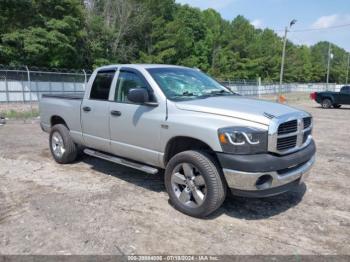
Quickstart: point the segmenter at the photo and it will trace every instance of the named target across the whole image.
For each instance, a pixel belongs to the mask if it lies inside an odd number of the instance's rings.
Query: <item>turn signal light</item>
[[[227,144],[228,142],[225,134],[223,133],[219,135],[219,139],[222,144]]]

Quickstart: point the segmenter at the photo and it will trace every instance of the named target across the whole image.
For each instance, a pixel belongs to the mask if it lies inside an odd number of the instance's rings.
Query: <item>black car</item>
[[[324,108],[332,108],[330,107],[336,108],[340,108],[342,104],[343,105],[350,105],[350,86],[343,86],[340,91],[341,92],[333,92],[329,91],[321,92],[315,92],[310,94],[310,98],[320,104]]]

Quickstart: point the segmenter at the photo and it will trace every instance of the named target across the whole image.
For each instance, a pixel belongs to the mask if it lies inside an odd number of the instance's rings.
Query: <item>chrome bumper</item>
[[[301,184],[305,180],[309,173],[309,172],[315,161],[315,154],[309,161],[300,166],[296,168],[291,167],[289,172],[287,169],[284,173],[278,171],[268,172],[246,172],[229,169],[223,169],[224,175],[226,179],[229,188],[233,189],[251,191],[256,191],[276,188],[290,183],[299,179]],[[263,186],[257,184],[258,180],[263,176],[268,179]]]

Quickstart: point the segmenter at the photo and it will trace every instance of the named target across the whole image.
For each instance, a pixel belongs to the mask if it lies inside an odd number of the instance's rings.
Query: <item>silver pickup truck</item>
[[[86,154],[153,174],[165,169],[164,179],[167,192],[174,207],[186,214],[197,217],[205,217],[219,208],[225,199],[228,188],[235,195],[250,197],[264,197],[279,194],[295,188],[303,182],[315,160],[315,144],[312,138],[312,116],[306,112],[281,104],[242,97],[223,86],[199,70],[179,66],[157,65],[111,65],[96,69],[89,80],[84,95],[43,95],[40,104],[41,128],[49,134],[50,148],[54,159],[61,164],[71,163],[76,160],[79,150],[83,150]]]

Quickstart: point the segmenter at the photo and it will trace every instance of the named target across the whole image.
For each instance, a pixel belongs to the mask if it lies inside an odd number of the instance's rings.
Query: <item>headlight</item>
[[[225,128],[218,129],[219,142],[220,141],[222,148],[225,153],[240,154],[251,154],[262,153],[267,152],[267,143],[268,135],[267,131],[261,129],[249,127],[229,127]]]

